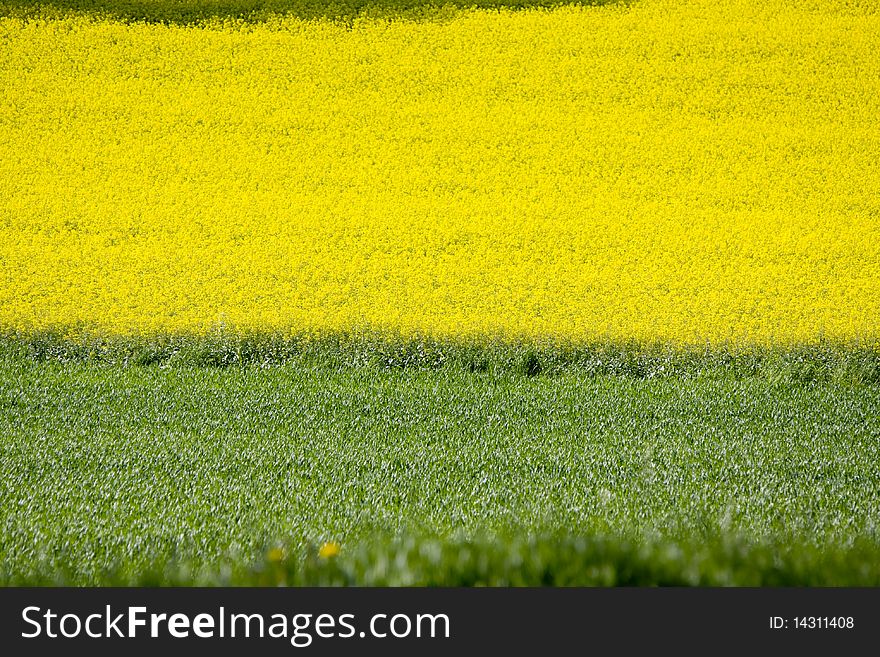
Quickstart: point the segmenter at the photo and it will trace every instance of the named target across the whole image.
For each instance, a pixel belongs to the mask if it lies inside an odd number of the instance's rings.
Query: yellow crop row
[[[874,1],[646,0],[625,6],[518,11],[462,11],[444,21],[360,20],[352,26],[287,18],[244,26],[132,24],[81,17],[46,20],[0,19],[0,327],[31,328],[74,325],[116,334],[206,331],[217,325],[288,332],[367,328],[444,336],[484,334],[581,339],[629,339],[683,343],[766,343],[879,337],[880,327],[880,18]]]

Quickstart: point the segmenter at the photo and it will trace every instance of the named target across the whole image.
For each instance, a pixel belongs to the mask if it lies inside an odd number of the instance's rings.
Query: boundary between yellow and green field
[[[258,23],[285,18],[308,20],[326,20],[349,23],[358,18],[424,20],[441,19],[462,10],[484,9],[489,10],[551,9],[562,6],[596,6],[612,4],[632,4],[635,0],[576,0],[572,2],[561,0],[35,0],[0,0],[0,16],[28,19],[55,19],[73,16],[86,16],[129,23],[138,22],[184,25],[199,25],[221,23],[225,25]]]
[[[35,331],[12,329],[0,330],[0,358],[10,360],[98,363],[119,366],[208,367],[297,365],[307,367],[415,369],[453,369],[477,372],[521,374],[525,376],[554,375],[573,370],[588,375],[614,375],[641,378],[714,375],[765,378],[785,382],[829,381],[860,384],[880,384],[880,341],[871,339],[793,344],[678,345],[665,343],[515,339],[499,336],[457,338],[399,334],[372,330],[284,334],[272,332],[240,332],[220,329],[206,334],[114,335],[87,332],[75,327]]]

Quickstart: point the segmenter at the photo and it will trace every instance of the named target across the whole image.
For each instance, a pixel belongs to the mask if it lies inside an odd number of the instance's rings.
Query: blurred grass
[[[546,535],[461,538],[443,538],[406,535],[387,540],[366,542],[327,560],[310,552],[297,558],[279,558],[277,549],[249,570],[212,581],[235,585],[410,586],[880,586],[880,545],[862,541],[850,547],[757,543],[732,536],[717,536],[699,541],[673,541],[653,537],[636,540],[613,536]]]
[[[508,536],[488,535],[442,537],[412,533],[393,536],[376,536],[356,544],[341,547],[338,556],[322,557],[318,545],[288,548],[277,545],[266,549],[263,556],[252,562],[226,558],[208,567],[181,560],[152,563],[135,572],[109,566],[91,583],[107,586],[374,586],[512,587],[533,586],[880,586],[880,544],[863,541],[847,547],[800,545],[748,541],[734,536],[718,536],[708,540],[672,541],[655,537],[638,540],[608,535],[579,536],[552,534]],[[75,570],[55,570],[0,576],[0,584],[50,586],[75,584],[81,580]]]

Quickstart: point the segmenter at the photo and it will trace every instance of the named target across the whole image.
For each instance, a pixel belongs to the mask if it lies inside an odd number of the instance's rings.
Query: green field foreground
[[[664,377],[660,357],[644,359],[643,367],[605,375],[581,366],[547,367],[547,354],[514,351],[510,368],[499,354],[461,356],[456,364],[432,367],[322,365],[305,356],[275,363],[209,367],[158,359],[158,364],[121,366],[69,352],[16,354],[7,342],[0,366],[0,579],[7,584],[49,583],[524,584],[880,584],[880,472],[880,387],[868,376],[849,376],[853,368],[814,357],[797,370],[791,353],[757,367],[711,365]],[[342,547],[338,557],[319,559],[317,547],[332,540]]]

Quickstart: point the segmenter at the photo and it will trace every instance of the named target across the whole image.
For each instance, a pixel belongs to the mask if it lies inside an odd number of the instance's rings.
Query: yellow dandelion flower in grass
[[[285,553],[283,549],[279,547],[276,547],[269,550],[267,554],[267,559],[271,562],[275,563],[280,562],[284,559]]]
[[[325,542],[320,548],[318,552],[319,557],[324,559],[328,559],[336,556],[340,553],[340,549],[341,549],[339,544],[331,541],[332,542]]]

